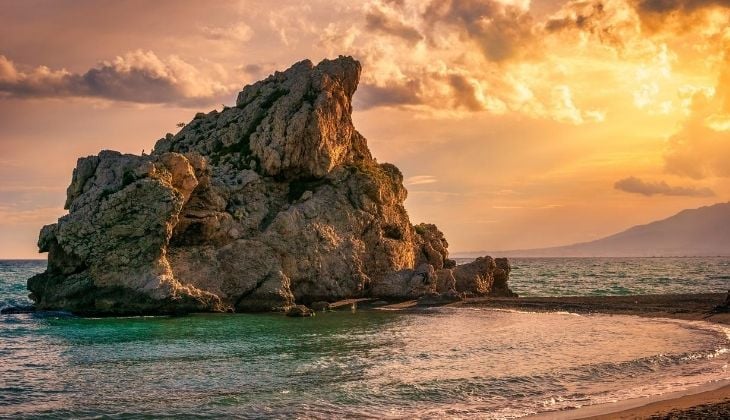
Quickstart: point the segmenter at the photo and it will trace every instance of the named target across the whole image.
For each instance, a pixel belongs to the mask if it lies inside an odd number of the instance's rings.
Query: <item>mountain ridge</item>
[[[491,251],[490,255],[510,257],[667,257],[730,256],[730,205],[730,201],[692,209],[685,209],[669,217],[644,224],[634,226],[614,234],[595,240],[554,247],[497,251]],[[454,253],[454,257],[468,257],[477,253],[475,252]]]

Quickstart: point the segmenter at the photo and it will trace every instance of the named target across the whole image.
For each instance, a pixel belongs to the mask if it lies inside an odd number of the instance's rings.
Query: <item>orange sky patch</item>
[[[9,3],[0,19],[0,258],[36,257],[35,243],[40,227],[61,215],[65,191],[77,158],[109,148],[138,154],[198,112],[231,104],[240,87],[304,58],[317,60],[346,53],[363,63],[363,76],[355,100],[354,120],[380,162],[393,162],[403,170],[410,193],[406,204],[414,222],[433,221],[443,229],[454,251],[530,248],[589,240],[694,207],[728,200],[730,193],[730,93],[727,88],[730,42],[730,13],[717,2],[673,2],[672,10],[658,10],[654,3],[643,0],[540,2],[497,0],[314,2],[285,2],[273,9],[267,1],[223,2],[201,14],[198,1],[141,1],[116,1],[103,11],[92,1],[44,3],[42,14],[31,2]]]

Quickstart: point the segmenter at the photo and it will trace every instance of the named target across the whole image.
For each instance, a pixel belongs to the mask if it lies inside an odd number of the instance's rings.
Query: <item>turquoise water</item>
[[[191,417],[286,418],[448,418],[452,417],[513,418],[535,413],[673,391],[704,383],[730,379],[730,341],[726,330],[706,323],[607,315],[541,314],[466,308],[441,308],[412,313],[388,311],[350,311],[326,313],[307,319],[294,319],[275,314],[213,314],[178,317],[151,317],[84,319],[58,313],[0,315],[0,417],[53,418],[103,417],[126,418]],[[3,302],[25,303],[24,280],[44,268],[41,263],[0,261],[0,296]],[[516,273],[527,273],[528,264],[516,260]],[[529,269],[545,273],[545,261]],[[705,281],[713,285],[717,274],[705,274]],[[568,283],[559,290],[576,290]],[[519,290],[520,276],[516,275],[514,285]],[[672,287],[688,287],[678,280]],[[625,288],[639,287],[625,282]]]

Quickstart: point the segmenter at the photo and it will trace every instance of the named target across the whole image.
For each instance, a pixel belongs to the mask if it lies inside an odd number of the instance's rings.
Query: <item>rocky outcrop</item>
[[[455,281],[455,289],[473,295],[486,295],[513,296],[507,285],[511,268],[508,260],[504,258],[493,259],[492,257],[487,256],[480,257],[468,264],[456,266],[452,271]]]
[[[405,299],[437,294],[508,294],[509,263],[487,257],[459,267],[448,258],[447,241],[435,225],[411,225],[403,203],[407,195],[401,173],[394,165],[377,163],[368,150],[365,138],[356,131],[351,121],[351,99],[357,86],[361,69],[358,62],[347,56],[315,65],[306,60],[243,89],[234,107],[195,116],[184,128],[159,140],[151,155],[134,156],[110,151],[79,159],[66,195],[68,214],[40,231],[39,250],[49,253],[47,271],[30,279],[27,284],[38,307],[99,314],[286,310],[297,304],[369,296]]]

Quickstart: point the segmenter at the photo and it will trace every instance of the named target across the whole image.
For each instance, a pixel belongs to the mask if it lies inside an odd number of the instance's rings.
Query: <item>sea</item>
[[[174,317],[79,318],[65,312],[43,312],[0,316],[0,418],[378,418],[467,418],[506,419],[667,393],[730,380],[730,328],[704,322],[616,315],[520,312],[477,308],[431,308],[418,311],[365,310],[352,307],[345,311],[319,313],[313,318],[288,318],[278,314],[202,314]],[[730,258],[542,258],[512,260],[511,288],[522,296],[608,295],[725,292],[730,288]],[[5,261],[0,261],[0,307],[28,305],[26,278],[45,270],[45,261]]]

